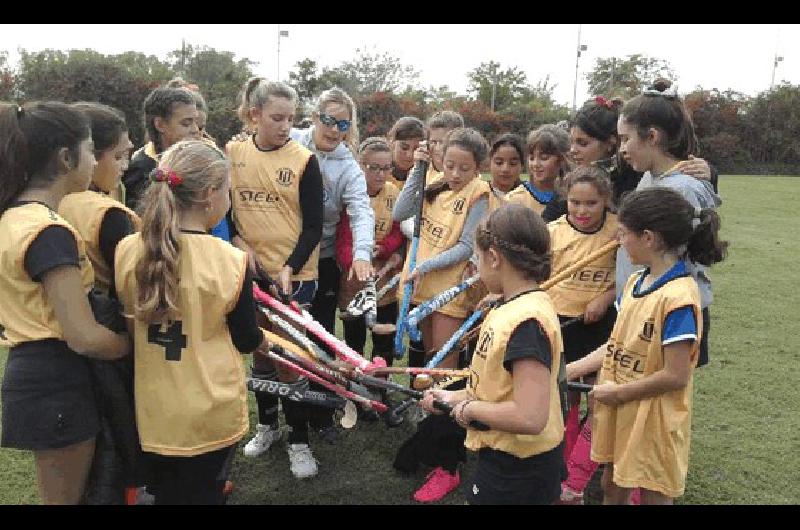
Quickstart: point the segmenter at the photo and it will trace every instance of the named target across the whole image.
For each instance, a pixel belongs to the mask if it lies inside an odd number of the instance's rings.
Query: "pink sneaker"
[[[413,497],[417,502],[433,502],[441,500],[450,492],[457,488],[460,483],[460,475],[457,470],[454,475],[449,473],[440,467],[436,467],[426,478],[426,483],[416,491]]]

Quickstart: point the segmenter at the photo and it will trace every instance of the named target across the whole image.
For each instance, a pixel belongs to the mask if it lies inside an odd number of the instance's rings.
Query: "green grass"
[[[721,177],[723,237],[731,242],[729,259],[713,268],[715,301],[712,307],[711,363],[696,372],[692,447],[686,493],[680,504],[800,504],[800,469],[795,451],[800,447],[800,388],[800,342],[792,312],[798,281],[796,259],[800,254],[800,219],[789,201],[800,181],[790,177],[760,177],[728,176]],[[407,424],[391,430],[381,423],[361,424],[351,431],[342,431],[341,441],[335,446],[326,445],[312,434],[311,442],[321,474],[300,484],[291,477],[283,442],[262,457],[251,461],[238,453],[231,475],[237,487],[229,502],[236,504],[410,504],[413,491],[424,481],[425,469],[410,477],[398,474],[391,466],[397,449],[413,432]],[[0,504],[39,503],[31,454],[3,448],[0,452]],[[470,457],[459,490],[445,499],[444,504],[461,504],[475,460]],[[256,424],[254,401],[251,394],[251,426]],[[4,367],[5,351],[0,351],[0,375]]]

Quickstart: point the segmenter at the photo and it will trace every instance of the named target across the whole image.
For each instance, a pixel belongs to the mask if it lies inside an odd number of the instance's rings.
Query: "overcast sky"
[[[280,42],[280,76],[284,81],[296,61],[310,57],[321,65],[332,66],[355,55],[356,48],[390,52],[420,72],[420,81],[425,87],[446,85],[462,95],[467,89],[467,72],[484,61],[495,60],[503,67],[517,66],[526,72],[529,82],[533,84],[549,75],[558,102],[572,105],[579,25],[400,25],[286,24],[279,27],[289,32]],[[677,87],[684,94],[700,84],[705,88],[732,89],[751,95],[769,88],[776,54],[785,58],[778,65],[774,80],[800,84],[800,25],[619,25],[585,24],[581,26],[581,43],[589,46],[580,58],[577,96],[578,104],[589,97],[585,76],[598,57],[621,57],[636,53],[668,60],[678,76]],[[12,61],[17,61],[17,47],[25,50],[91,48],[103,53],[116,53],[133,50],[164,57],[168,51],[179,48],[183,37],[189,43],[206,45],[257,61],[256,73],[271,78],[277,75],[279,25],[190,25],[170,24],[166,25],[0,25],[0,51],[7,50]]]

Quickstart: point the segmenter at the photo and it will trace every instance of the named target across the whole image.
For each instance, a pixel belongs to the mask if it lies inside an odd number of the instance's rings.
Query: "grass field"
[[[800,341],[792,315],[800,275],[795,267],[800,251],[800,218],[789,202],[798,193],[800,178],[725,176],[721,178],[723,237],[731,242],[729,259],[713,269],[715,301],[712,307],[711,363],[696,372],[692,448],[686,494],[679,504],[800,504],[800,457],[796,456],[800,445]],[[411,477],[399,475],[391,466],[397,449],[413,430],[408,424],[391,430],[382,423],[360,424],[353,430],[343,431],[340,443],[329,447],[312,434],[311,444],[320,466],[320,475],[300,484],[291,476],[283,443],[278,444],[262,457],[251,461],[238,454],[231,474],[236,486],[230,504],[411,504],[411,494],[425,478],[425,469]],[[0,449],[0,504],[39,503],[32,460],[28,452]],[[448,496],[443,504],[461,504],[473,463],[471,459],[463,472],[460,490]],[[5,352],[0,350],[0,375],[5,363]],[[257,422],[253,411],[251,425]],[[255,403],[250,395],[251,412]]]

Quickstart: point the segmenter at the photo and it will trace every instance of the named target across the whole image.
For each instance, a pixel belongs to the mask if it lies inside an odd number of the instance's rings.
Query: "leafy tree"
[[[389,92],[396,93],[410,86],[414,86],[419,76],[418,72],[411,66],[403,65],[398,57],[394,56],[388,52],[370,52],[364,49],[356,49],[356,57],[351,60],[347,60],[332,68],[324,67],[320,79],[323,90],[337,85],[352,96],[361,96],[383,92]]]
[[[306,109],[317,96],[324,90],[318,72],[318,67],[317,62],[309,58],[296,62],[295,67],[289,74],[289,84],[297,91],[301,108]]]
[[[234,52],[218,51],[210,47],[187,45],[184,50],[176,50],[170,53],[168,57],[173,68],[178,72],[183,67],[182,75],[186,80],[197,84],[206,101],[209,110],[207,124],[207,131],[222,144],[241,129],[241,124],[235,114],[235,109],[239,106],[238,95],[245,82],[253,75],[252,68],[256,63],[246,58],[236,60]]]
[[[467,74],[469,81],[469,92],[475,95],[476,99],[491,109],[493,99],[492,95],[494,92],[494,110],[503,109],[523,99],[530,94],[530,89],[527,83],[527,78],[524,72],[515,67],[500,70],[500,64],[493,61],[482,63]]]
[[[594,95],[604,95],[608,97],[620,97],[628,99],[640,93],[657,78],[663,77],[675,82],[677,77],[670,64],[665,60],[635,54],[623,59],[613,57],[597,59],[593,68],[586,76],[589,86],[590,93]]]
[[[137,146],[143,142],[142,105],[145,97],[154,87],[168,79],[168,71],[162,68],[145,77],[139,77],[127,67],[134,55],[128,54],[122,62],[116,56],[106,56],[92,50],[70,50],[66,52],[48,49],[40,52],[32,53],[22,50],[16,83],[16,88],[25,100],[57,100],[66,102],[85,101],[97,101],[118,108],[125,114],[132,140]],[[139,69],[138,75],[142,75],[144,71]],[[152,62],[152,67],[158,63]]]
[[[792,166],[796,169],[800,161],[800,138],[797,133],[800,128],[800,87],[784,82],[770,90],[762,92],[752,99],[745,117],[745,130],[740,140],[747,143],[755,161],[765,163]]]
[[[0,51],[0,100],[7,101],[13,99],[14,93],[14,74],[8,63],[8,52],[4,51]]]

